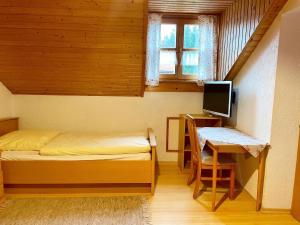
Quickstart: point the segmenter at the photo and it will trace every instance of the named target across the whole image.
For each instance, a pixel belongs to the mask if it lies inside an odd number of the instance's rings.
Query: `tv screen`
[[[203,108],[206,112],[226,117],[230,117],[231,111],[231,102],[232,86],[232,82],[230,81],[216,81],[214,82],[205,82],[204,85],[204,93]]]

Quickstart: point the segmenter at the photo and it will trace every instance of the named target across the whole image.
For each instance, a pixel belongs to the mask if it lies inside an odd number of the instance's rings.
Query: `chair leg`
[[[187,181],[187,185],[191,185],[194,181],[196,177],[197,173],[197,164],[193,163],[193,165],[191,167],[191,171],[189,177]]]
[[[202,170],[201,163],[199,163],[197,171],[197,174],[195,186],[193,196],[194,200],[195,199],[197,198],[199,194],[199,190],[201,182],[201,174]]]
[[[235,166],[232,166],[231,170],[230,171],[230,184],[229,197],[232,201],[234,198],[235,192],[234,194],[235,190]]]
[[[218,157],[218,153],[216,149],[213,149],[213,169],[212,186],[212,211],[215,211],[216,209],[216,197],[217,181],[217,171],[218,173],[217,167]]]

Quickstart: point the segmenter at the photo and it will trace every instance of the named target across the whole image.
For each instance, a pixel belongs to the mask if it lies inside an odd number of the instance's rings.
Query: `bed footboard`
[[[157,146],[156,137],[152,129],[150,128],[148,128],[148,137],[151,148],[151,150],[152,158],[151,156],[152,162],[152,167],[151,171],[152,173],[151,190],[152,195],[153,195],[155,191],[156,177],[156,150]]]

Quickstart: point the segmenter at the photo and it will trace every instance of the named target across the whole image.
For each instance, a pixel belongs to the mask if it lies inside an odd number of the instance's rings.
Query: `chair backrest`
[[[197,132],[197,128],[195,120],[190,114],[187,114],[186,117],[188,128],[189,135],[191,148],[192,157],[192,161],[196,163],[197,163],[201,162],[201,158],[199,141]]]

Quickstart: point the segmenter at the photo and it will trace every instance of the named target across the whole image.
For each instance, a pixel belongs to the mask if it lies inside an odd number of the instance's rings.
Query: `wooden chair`
[[[186,115],[190,140],[192,157],[191,158],[191,173],[186,184],[190,185],[196,180],[195,188],[194,189],[193,198],[196,199],[199,194],[201,181],[213,180],[211,175],[206,177],[202,176],[202,170],[213,170],[212,161],[212,155],[205,149],[201,151],[198,138],[197,127],[194,119],[190,114]],[[230,181],[229,196],[230,200],[234,198],[235,182],[235,169],[236,163],[231,158],[228,154],[224,155],[220,155],[218,158],[218,163],[217,168],[218,172],[217,181]],[[224,177],[222,171],[225,170],[230,170],[229,177],[228,175]],[[212,207],[212,211],[215,211],[215,207],[213,203]],[[215,196],[216,189],[212,189],[214,195]]]

